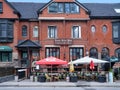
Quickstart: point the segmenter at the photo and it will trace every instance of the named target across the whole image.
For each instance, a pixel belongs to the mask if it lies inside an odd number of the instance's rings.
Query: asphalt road
[[[118,87],[0,87],[0,90],[120,90],[120,88]]]

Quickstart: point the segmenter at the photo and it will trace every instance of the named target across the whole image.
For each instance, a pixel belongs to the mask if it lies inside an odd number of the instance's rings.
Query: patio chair
[[[55,81],[59,81],[60,80],[59,76],[54,76]]]
[[[51,81],[52,79],[49,75],[45,73],[46,81]]]

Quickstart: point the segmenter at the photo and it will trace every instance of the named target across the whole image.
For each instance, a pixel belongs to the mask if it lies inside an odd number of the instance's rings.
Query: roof
[[[120,13],[116,13],[114,9],[119,8],[120,10],[120,3],[83,3],[81,4],[85,7],[91,12],[90,15],[91,18],[120,18]],[[38,10],[42,9],[42,8],[48,4],[49,3],[37,3],[21,2],[11,2],[11,6],[12,4],[13,6],[21,15],[21,19],[37,19],[38,17],[38,13],[37,15]]]
[[[38,42],[34,42],[30,40],[21,40],[23,41],[19,41],[17,46],[15,47],[20,48],[27,48],[25,47],[34,48],[40,48],[41,46]]]
[[[90,16],[93,17],[120,17],[120,14],[116,13],[114,9],[119,8],[120,10],[120,3],[84,3],[84,7],[85,5],[91,12]]]
[[[19,11],[21,15],[21,19],[38,19],[38,14],[37,13],[38,9],[39,9],[44,6],[45,3],[33,3],[19,2],[12,2],[11,4],[15,7],[17,11]]]

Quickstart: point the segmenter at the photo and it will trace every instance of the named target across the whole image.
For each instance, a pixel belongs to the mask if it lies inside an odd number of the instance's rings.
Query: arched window
[[[35,26],[33,29],[33,37],[38,37],[38,26]]]
[[[101,59],[106,60],[107,58],[108,56],[109,58],[109,49],[107,47],[103,47],[101,53]]]
[[[97,48],[93,47],[90,49],[90,57],[97,58],[98,58],[98,52]]]
[[[119,48],[115,50],[115,56],[118,57],[119,61],[120,59],[120,48]]]
[[[102,30],[103,33],[106,33],[107,31],[107,26],[105,25],[103,25]]]
[[[94,33],[96,32],[96,28],[93,24],[91,27],[91,32]]]
[[[24,25],[22,27],[22,36],[25,37],[27,36],[27,27],[28,26]]]

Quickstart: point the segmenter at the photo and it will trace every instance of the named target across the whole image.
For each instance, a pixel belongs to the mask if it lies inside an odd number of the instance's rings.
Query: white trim
[[[37,19],[42,20],[90,20],[90,18],[71,18],[59,17],[40,17]]]
[[[83,45],[71,45],[68,47],[86,47]]]
[[[45,47],[59,47],[61,46],[55,45],[45,45]]]
[[[52,20],[50,19],[55,20],[64,20],[66,18],[62,17],[40,17],[37,19],[42,20]]]

